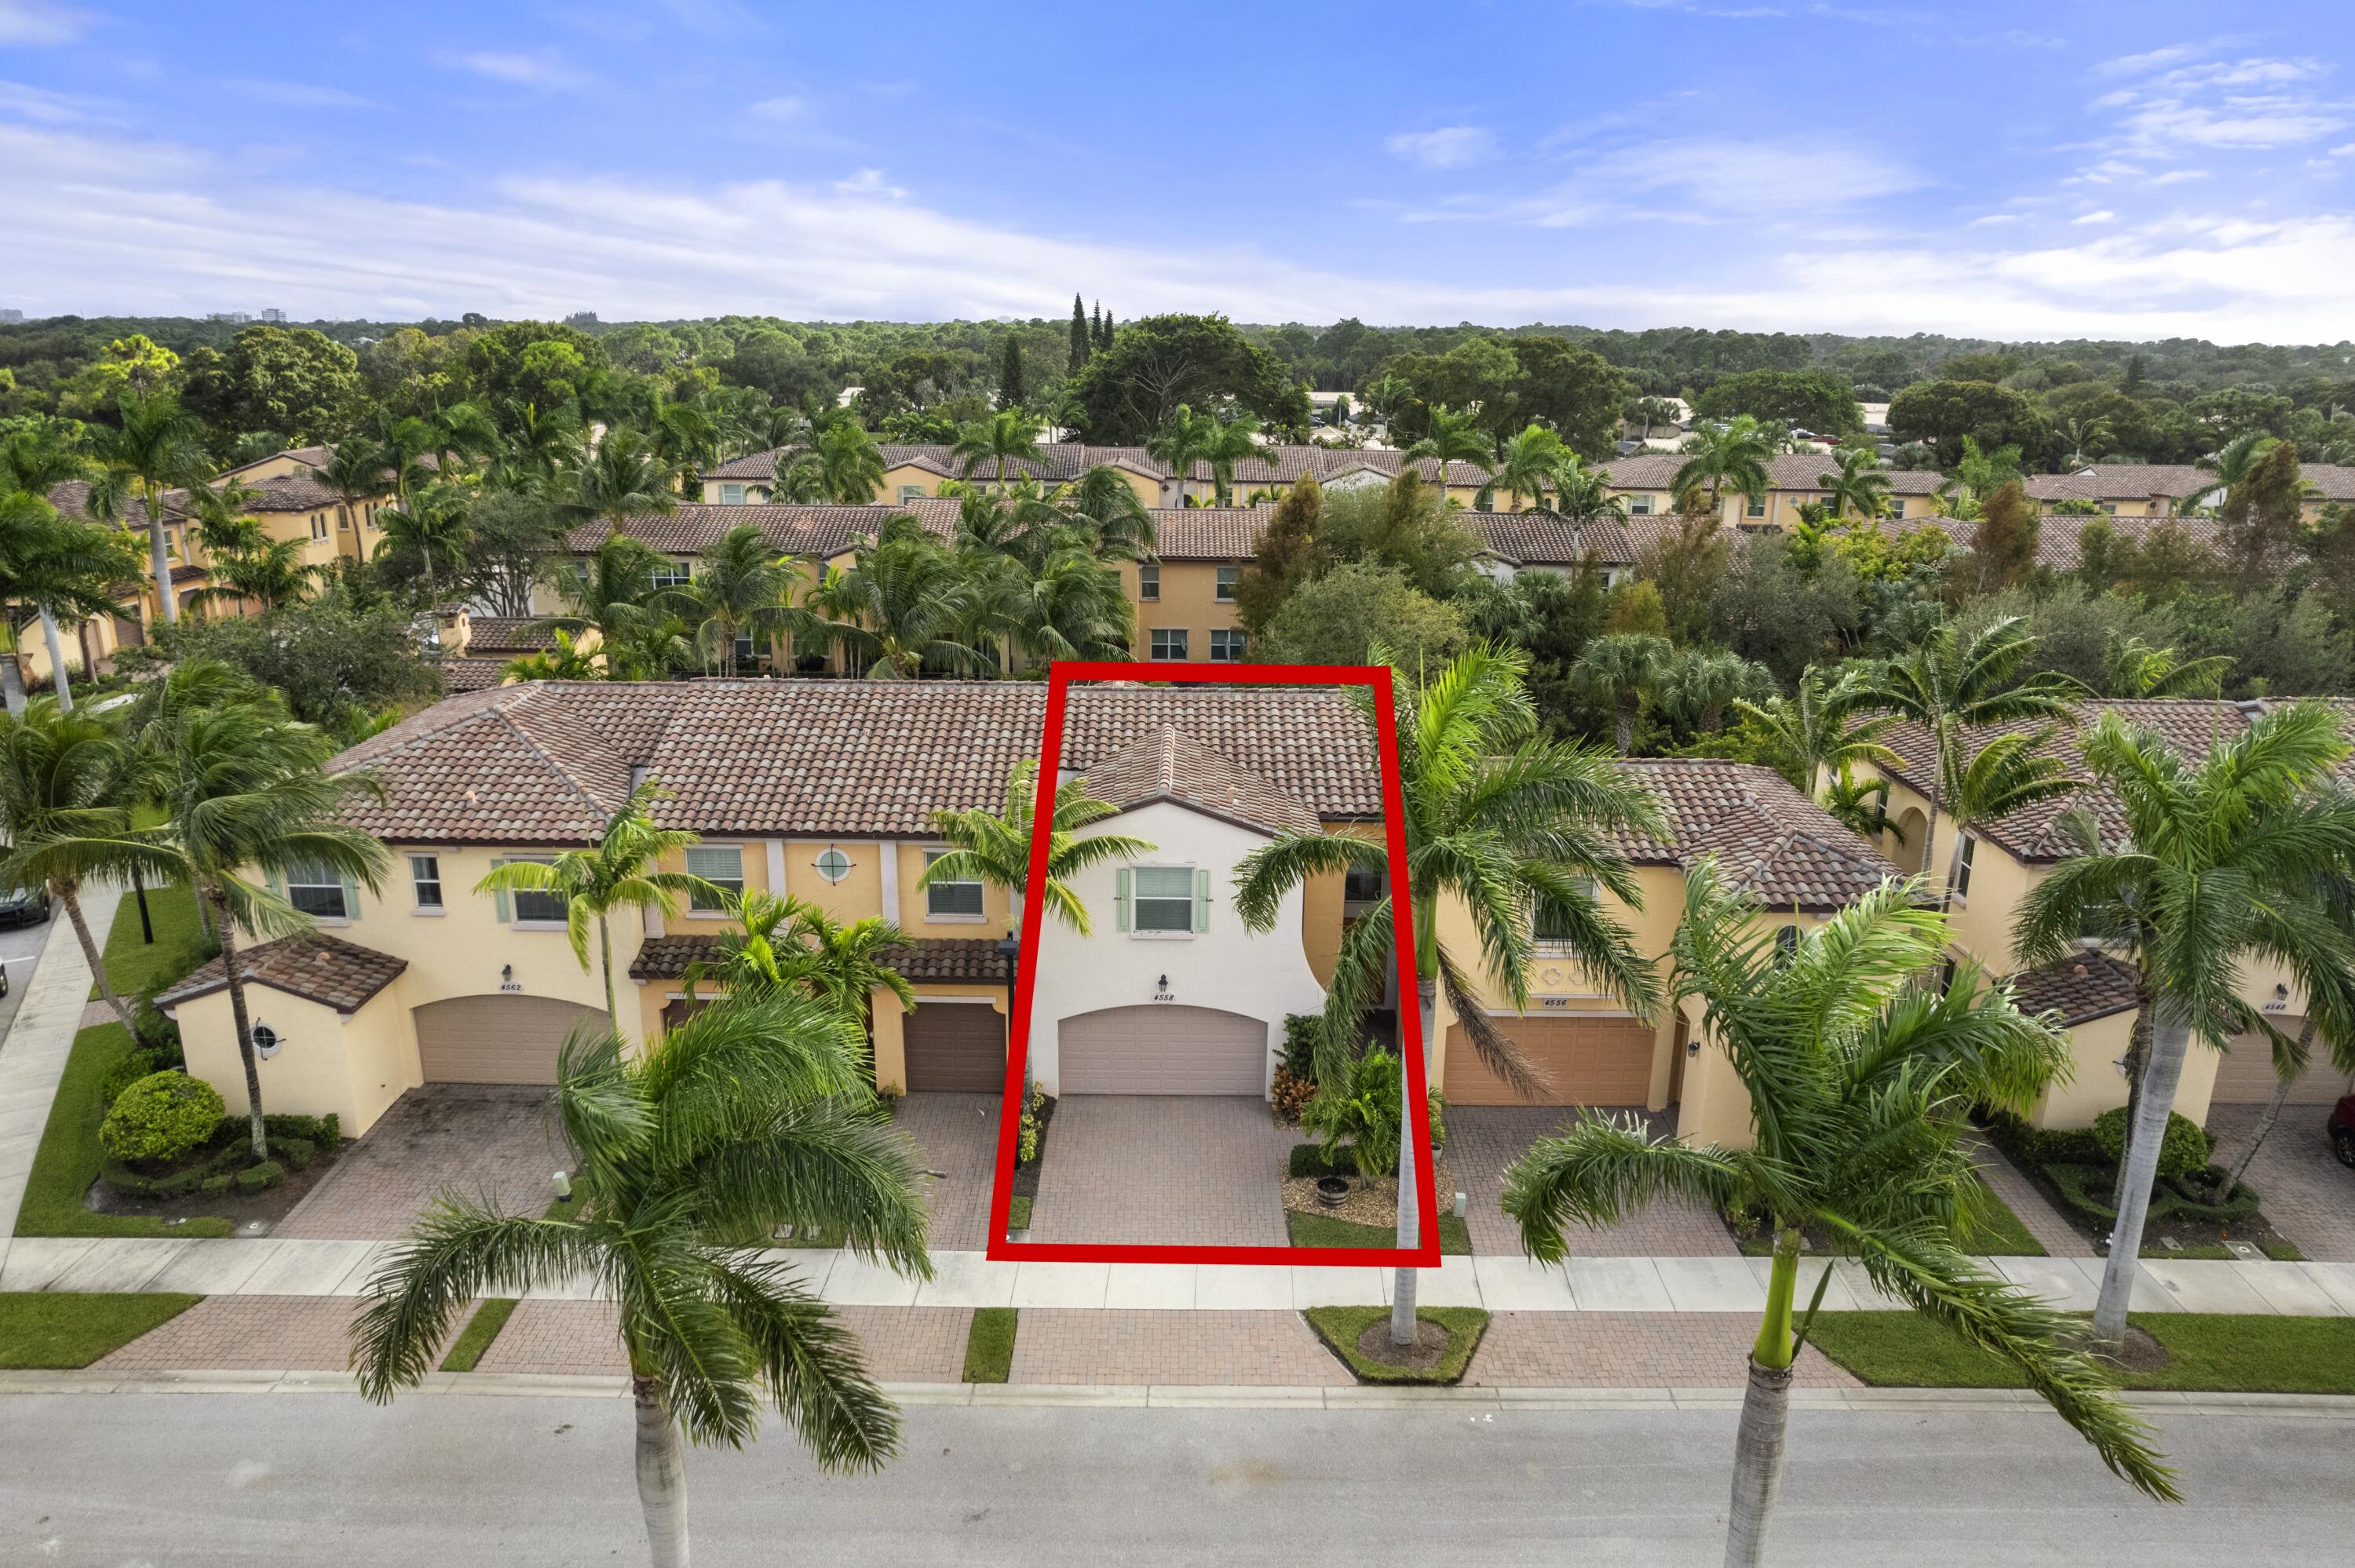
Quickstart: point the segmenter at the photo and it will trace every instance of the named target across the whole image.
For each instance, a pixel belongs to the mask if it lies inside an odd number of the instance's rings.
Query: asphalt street
[[[1731,1411],[1209,1410],[930,1407],[908,1411],[906,1453],[879,1477],[819,1478],[782,1428],[745,1452],[695,1451],[689,1463],[698,1564],[1004,1564],[1388,1563],[1715,1564],[1733,1420]],[[0,1562],[52,1564],[496,1564],[499,1568],[645,1560],[630,1466],[630,1407],[622,1399],[415,1396],[380,1411],[343,1393],[186,1393],[0,1397]],[[2163,1508],[2130,1494],[2049,1414],[1916,1406],[1898,1412],[1797,1412],[1774,1556],[1787,1564],[2192,1565],[2340,1561],[2355,1533],[2355,1419],[2172,1414],[2165,1440],[2184,1474],[2189,1503]]]

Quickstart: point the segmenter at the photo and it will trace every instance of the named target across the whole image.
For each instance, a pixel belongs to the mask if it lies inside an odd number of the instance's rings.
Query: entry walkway
[[[33,1163],[94,979],[69,921],[60,906],[53,916],[35,973],[0,1046],[0,1275],[10,1260],[18,1214]],[[90,927],[101,942],[111,929],[123,890],[108,884],[85,886],[80,900]]]
[[[823,1300],[860,1307],[993,1307],[1183,1310],[1290,1310],[1316,1306],[1387,1302],[1391,1273],[1378,1267],[994,1262],[976,1251],[933,1252],[934,1278],[921,1283],[844,1252],[775,1248],[765,1255],[794,1266]],[[356,1296],[391,1244],[363,1240],[17,1238],[0,1276],[0,1291],[176,1291],[208,1295]],[[1423,1306],[1482,1306],[1492,1311],[1760,1312],[1765,1304],[1766,1258],[1575,1257],[1565,1269],[1547,1269],[1518,1256],[1449,1256],[1420,1282]],[[2135,1310],[2355,1317],[2355,1264],[2145,1260],[2132,1303]],[[2065,1310],[2090,1310],[2100,1287],[2101,1259],[1998,1257],[1981,1263]],[[1834,1310],[1886,1308],[1856,1263],[1836,1262],[1824,1304]],[[593,1282],[587,1279],[529,1294],[550,1299],[594,1299]],[[1817,1264],[1802,1264],[1802,1291],[1812,1293]]]

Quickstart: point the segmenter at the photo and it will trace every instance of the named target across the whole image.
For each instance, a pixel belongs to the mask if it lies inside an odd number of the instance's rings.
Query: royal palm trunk
[[[248,1092],[250,1148],[257,1161],[268,1159],[267,1139],[259,1075],[243,980],[238,967],[237,935],[225,894],[208,889],[205,895],[214,909],[227,990],[230,999],[236,1036]]]
[[[148,512],[148,526],[152,569],[162,620],[167,624],[177,623],[178,609],[172,587],[170,568],[159,494],[153,485],[147,487],[144,498]]]
[[[2286,1103],[2294,1083],[2293,1078],[2277,1078],[2275,1087],[2244,1148],[2235,1160],[2224,1187],[2226,1197],[2238,1186],[2258,1150],[2274,1128]],[[2316,1032],[2316,1021],[2309,1015],[2300,1030],[2299,1042],[2301,1058],[2310,1050]]]
[[[1401,1054],[1401,1094],[1396,1242],[1401,1250],[1412,1250],[1419,1246],[1419,1213],[1414,1185],[1417,1117],[1403,1050]],[[1417,1335],[1416,1306],[1418,1269],[1402,1265],[1395,1270],[1391,1332],[1391,1342],[1401,1347],[1415,1344]],[[1436,977],[1418,979],[1416,1000],[1427,1067],[1435,1020]]]
[[[21,718],[27,708],[27,701],[20,659],[13,649],[0,655],[0,693],[5,693],[5,710],[11,718]],[[8,626],[13,642],[15,628],[12,620]]]
[[[683,1447],[654,1378],[633,1374],[635,1423],[635,1474],[654,1568],[687,1568],[689,1562],[688,1519]]]
[[[133,1013],[112,987],[100,949],[93,938],[79,899],[79,882],[63,878],[51,880],[49,890],[64,906],[80,945],[91,968],[101,998],[128,1031],[136,1038]]]
[[[1802,1236],[1798,1229],[1786,1227],[1776,1230],[1764,1316],[1750,1358],[1747,1385],[1738,1431],[1725,1558],[1726,1568],[1753,1568],[1764,1560],[1765,1536],[1779,1489],[1787,1431],[1788,1399],[1796,1352],[1792,1322]]]
[[[2168,1118],[2170,1115],[2191,1033],[2185,1023],[2164,1020],[2156,1022],[2141,1100],[2129,1127],[2129,1139],[2125,1154],[2125,1183],[2094,1319],[2092,1337],[2096,1349],[2115,1353],[2123,1344],[2146,1219]]]
[[[48,604],[45,601],[38,606],[38,614],[43,631],[60,713],[71,713],[73,703],[59,625]]]

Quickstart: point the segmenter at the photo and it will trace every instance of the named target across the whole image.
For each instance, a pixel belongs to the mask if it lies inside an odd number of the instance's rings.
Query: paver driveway
[[[988,1217],[1001,1116],[1001,1097],[988,1094],[921,1092],[906,1095],[897,1106],[892,1125],[917,1144],[919,1168],[928,1173],[926,1184],[931,1212],[929,1246],[941,1250],[983,1250],[987,1244]]]
[[[1301,1134],[1276,1123],[1265,1101],[1250,1097],[1113,1096],[1067,1096],[1057,1103],[1042,1167],[1030,1239],[1040,1242],[1186,1245],[1287,1245],[1280,1186],[1287,1153]]]
[[[432,1084],[406,1092],[364,1136],[343,1151],[336,1165],[272,1232],[276,1236],[311,1239],[388,1239],[401,1236],[432,1201],[448,1190],[485,1199],[502,1212],[538,1214],[552,1201],[551,1173],[572,1163],[549,1106],[549,1091],[542,1087]]]
[[[1467,1196],[1467,1229],[1475,1254],[1518,1254],[1521,1250],[1518,1225],[1500,1210],[1504,1171],[1537,1139],[1558,1130],[1575,1112],[1569,1107],[1448,1107],[1446,1160],[1450,1173]],[[1739,1250],[1725,1224],[1706,1206],[1666,1196],[1612,1227],[1582,1227],[1570,1237],[1572,1253],[1579,1256],[1732,1255]],[[1656,1138],[1672,1129],[1673,1110],[1649,1114],[1638,1108],[1632,1113],[1646,1119]],[[1452,1194],[1441,1193],[1441,1202],[1450,1202]]]
[[[2355,1171],[2339,1163],[2324,1133],[2328,1107],[2317,1105],[2287,1105],[2248,1171],[2247,1181],[2261,1193],[2264,1215],[2312,1261],[2355,1262]],[[2213,1139],[2215,1162],[2227,1165],[2241,1153],[2263,1107],[2255,1104],[2212,1107],[2206,1126]]]

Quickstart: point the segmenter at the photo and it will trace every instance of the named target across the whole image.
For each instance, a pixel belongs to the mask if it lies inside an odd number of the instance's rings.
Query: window
[[[1371,904],[1379,901],[1382,895],[1384,874],[1380,868],[1353,865],[1346,870],[1344,876],[1344,896],[1346,904]]]
[[[1637,494],[1628,498],[1627,509],[1629,515],[1650,515],[1653,510],[1653,497],[1648,494]]]
[[[739,482],[723,482],[720,487],[720,501],[726,504],[741,504],[745,503],[746,495],[744,484]]]
[[[567,921],[567,904],[564,895],[552,890],[518,890],[496,894],[498,916],[502,920],[511,919],[517,925],[562,927]],[[494,861],[494,866],[523,861],[533,861],[533,857],[517,857],[513,860]]]
[[[823,878],[829,884],[838,884],[845,880],[852,868],[852,863],[847,854],[837,847],[830,846],[818,855],[813,863]]]
[[[282,1044],[281,1037],[274,1029],[265,1023],[256,1022],[251,1027],[250,1037],[256,1054],[264,1059],[274,1057]]]
[[[1209,657],[1213,662],[1241,662],[1247,642],[1246,633],[1239,630],[1215,629],[1209,632]]]
[[[1159,600],[1160,577],[1158,563],[1146,562],[1139,564],[1139,597],[1142,601],[1156,601]]]
[[[923,498],[926,493],[921,484],[903,484],[898,487],[897,496],[899,504],[905,505],[915,500]]]
[[[416,906],[420,910],[442,911],[445,907],[437,855],[413,855],[409,858]]]
[[[1532,911],[1532,936],[1540,952],[1560,955],[1567,952],[1573,935],[1572,929],[1558,907],[1540,903]],[[1582,879],[1582,889],[1591,896],[1594,891],[1592,879]]]
[[[1765,497],[1763,495],[1755,497],[1745,497],[1745,515],[1753,518],[1764,517],[1766,514],[1767,505]]]
[[[1220,602],[1233,602],[1235,599],[1241,567],[1234,566],[1220,566],[1215,568],[1215,579],[1214,599]]]
[[[1150,658],[1158,661],[1186,661],[1188,656],[1188,634],[1186,629],[1155,629],[1151,633]]]
[[[653,586],[657,588],[687,587],[692,580],[691,566],[686,561],[666,560],[655,568],[651,579]]]
[[[337,514],[337,531],[349,532],[351,527],[351,519],[347,510],[339,507]]]
[[[1178,933],[1191,934],[1195,928],[1195,871],[1187,867],[1136,867],[1134,873],[1134,903],[1133,929],[1139,932]]]
[[[1787,964],[1796,955],[1799,948],[1801,933],[1796,925],[1786,925],[1777,927],[1774,938],[1775,954],[1778,962]]]
[[[731,895],[741,896],[743,890],[742,848],[733,845],[696,845],[686,850],[686,871]],[[722,912],[727,906],[726,902],[700,887],[690,892],[689,906],[692,911],[707,913]]]
[[[985,916],[985,885],[978,880],[942,880],[930,881],[926,886],[928,917],[936,920],[979,920]],[[949,851],[943,850],[928,850],[923,853],[927,869]]]
[[[351,918],[353,914],[346,885],[337,873],[317,865],[298,865],[289,868],[284,883],[287,900],[298,910],[315,918],[342,920]]]
[[[755,664],[757,654],[754,637],[748,632],[741,632],[734,640],[733,649],[735,664],[740,668]]]
[[[324,541],[327,536],[326,515],[323,513],[311,514],[310,521],[311,538],[315,542]]]
[[[1954,895],[1959,899],[1968,895],[1976,842],[1976,836],[1966,833],[1961,839],[1953,889]]]

